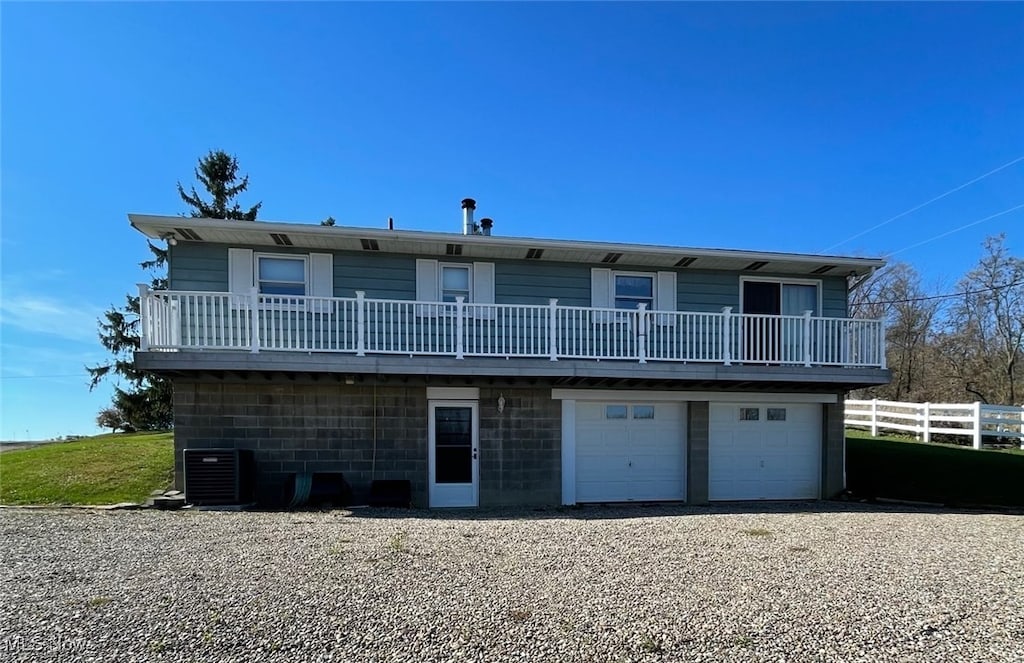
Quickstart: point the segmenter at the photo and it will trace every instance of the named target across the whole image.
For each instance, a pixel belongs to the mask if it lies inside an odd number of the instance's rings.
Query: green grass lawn
[[[42,444],[37,447],[3,452],[0,456],[0,504],[106,504],[130,501],[142,501],[155,489],[167,488],[172,483],[173,465],[173,434],[168,432],[101,435],[74,441]]]
[[[930,443],[923,443],[892,437],[871,438],[867,432],[847,430],[847,485],[855,496],[873,498],[878,497],[942,503],[950,505],[995,505],[1024,508],[1024,454],[1017,450],[977,450],[967,447]]]

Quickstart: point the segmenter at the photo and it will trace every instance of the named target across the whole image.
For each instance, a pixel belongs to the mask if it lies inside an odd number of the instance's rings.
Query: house
[[[133,215],[130,223],[148,238],[169,240],[169,290],[151,291],[140,285],[142,338],[135,365],[168,376],[174,383],[176,470],[180,486],[183,448],[246,448],[255,453],[260,501],[284,503],[296,475],[341,471],[360,502],[376,479],[409,480],[416,506],[444,507],[668,500],[700,504],[715,500],[825,499],[844,490],[843,400],[846,390],[888,382],[881,322],[848,318],[848,293],[884,263],[876,259],[509,237],[492,234],[491,220],[474,221],[475,202],[463,200],[463,232],[435,232]]]

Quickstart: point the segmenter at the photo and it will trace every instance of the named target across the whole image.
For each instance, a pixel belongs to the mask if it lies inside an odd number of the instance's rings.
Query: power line
[[[1011,283],[973,290],[969,290],[948,294],[927,296],[883,301],[866,301],[852,306],[861,306],[891,304],[906,303],[952,298],[995,291],[1022,285],[1024,285],[1024,280]]]
[[[908,215],[992,175],[1000,171],[1024,160],[1024,154],[1010,161],[967,182],[945,192],[927,201],[898,214],[876,225],[822,250],[821,253],[825,253],[834,249],[903,217]]]
[[[945,232],[890,253],[885,256],[889,257],[897,254],[923,245],[955,233],[970,227],[1009,213],[1024,208],[1024,204],[1020,204],[1015,206],[983,218]]]

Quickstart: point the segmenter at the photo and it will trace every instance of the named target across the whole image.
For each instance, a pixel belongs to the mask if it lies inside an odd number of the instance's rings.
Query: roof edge
[[[395,230],[347,226],[327,226],[290,222],[262,221],[245,221],[129,213],[128,218],[132,227],[151,239],[160,239],[161,232],[169,232],[164,228],[187,226],[229,231],[241,224],[257,224],[268,233],[286,233],[290,235],[331,236],[342,236],[371,239],[383,239],[400,237],[429,241],[450,242],[457,237],[460,242],[489,246],[521,246],[526,248],[581,249],[597,251],[643,253],[654,255],[685,255],[693,257],[708,257],[780,260],[814,263],[825,261],[844,266],[876,269],[885,265],[885,259],[847,256],[709,248],[577,240],[547,239],[494,235],[464,235],[460,233],[412,230]]]

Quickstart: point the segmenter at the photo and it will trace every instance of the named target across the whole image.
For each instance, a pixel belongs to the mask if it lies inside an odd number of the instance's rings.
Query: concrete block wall
[[[561,503],[561,402],[551,400],[551,388],[481,388],[479,404],[480,423],[480,506],[519,505],[556,505]],[[499,414],[497,407],[499,397],[504,397],[504,410]]]
[[[690,401],[687,408],[687,493],[686,500],[688,504],[708,504],[709,490],[709,401]]]
[[[258,500],[265,505],[280,505],[288,503],[287,484],[294,473],[342,472],[352,488],[354,503],[365,503],[372,479],[406,479],[411,482],[415,506],[427,507],[428,422],[426,388],[422,385],[401,387],[289,382],[242,381],[207,382],[179,380],[174,383],[176,488],[182,489],[182,450],[186,448],[237,448],[254,450],[257,467]],[[560,504],[560,403],[550,399],[550,388],[480,388],[480,506],[513,505],[551,505]],[[497,399],[503,395],[506,403],[502,413],[497,412]]]
[[[292,474],[303,472],[342,472],[352,488],[355,503],[366,503],[371,479],[407,479],[411,482],[414,504],[426,506],[427,444],[427,420],[425,388],[421,387],[368,386],[331,383],[304,383],[244,381],[211,383],[176,380],[174,384],[175,427],[175,485],[181,490],[183,448],[237,448],[253,450],[257,465],[258,500],[267,505],[287,504],[286,485]]]
[[[845,489],[845,435],[844,410],[845,392],[839,392],[837,403],[823,405],[822,429],[822,452],[823,468],[821,498],[828,499],[835,497]]]

